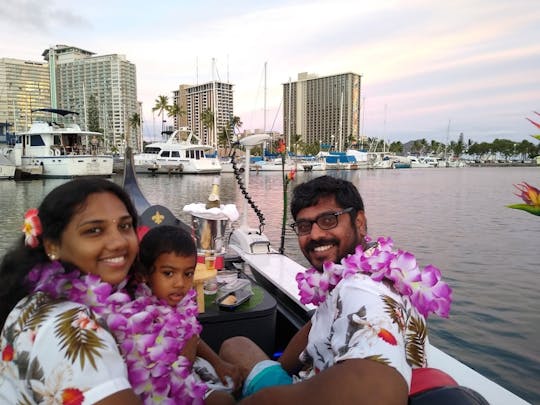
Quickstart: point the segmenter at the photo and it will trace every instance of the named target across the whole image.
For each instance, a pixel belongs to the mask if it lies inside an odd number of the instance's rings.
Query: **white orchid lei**
[[[86,305],[104,319],[120,344],[120,348],[127,365],[129,380],[134,390],[143,400],[145,404],[203,404],[203,398],[208,386],[193,375],[190,361],[180,354],[186,342],[194,335],[198,335],[202,329],[196,317],[198,313],[195,299],[196,292],[192,289],[175,308],[151,295],[150,289],[145,285],[139,285],[134,301],[121,287],[115,288],[92,274],[82,274],[77,270],[66,273],[58,260],[45,265],[36,267],[27,276],[34,292],[42,291],[54,299],[65,299]]]
[[[393,250],[393,242],[391,238],[380,237],[375,246],[364,251],[361,245],[357,246],[355,253],[346,257],[338,264],[327,262],[323,264],[323,273],[314,268],[298,273],[296,277],[300,293],[300,301],[304,304],[313,304],[317,306],[324,302],[329,294],[341,280],[349,278],[358,273],[368,274],[375,281],[386,280],[392,282],[395,290],[403,296],[408,296],[413,306],[425,317],[432,312],[443,317],[448,317],[452,299],[452,290],[441,278],[441,271],[434,266],[428,265],[422,270],[418,267],[415,256],[408,252],[400,250]],[[365,239],[370,242],[370,237]]]

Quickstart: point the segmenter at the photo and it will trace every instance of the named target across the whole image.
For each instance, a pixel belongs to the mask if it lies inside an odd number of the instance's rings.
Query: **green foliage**
[[[510,208],[522,210],[530,213],[534,215],[540,216],[540,207],[538,207],[521,203],[523,204],[515,204],[507,205],[508,208]]]
[[[393,142],[390,144],[389,151],[393,153],[399,154],[403,152],[403,144],[399,141],[395,141],[397,142]]]
[[[99,119],[99,115],[98,102],[96,97],[93,93],[88,97],[87,108],[87,120],[88,130],[94,132],[104,132],[100,127]]]
[[[168,111],[170,107],[168,103],[168,97],[163,95],[159,95],[157,99],[155,101],[155,105],[152,109],[153,112],[158,110],[158,116],[161,116],[162,120],[162,133],[164,130],[164,113]]]

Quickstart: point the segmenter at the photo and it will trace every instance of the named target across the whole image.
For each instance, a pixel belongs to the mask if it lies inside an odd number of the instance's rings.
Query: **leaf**
[[[386,358],[381,355],[372,355],[367,357],[366,357],[363,359],[369,360],[376,361],[383,364],[387,365],[391,365],[391,362]]]
[[[427,335],[427,331],[424,319],[420,317],[415,317],[413,316],[409,324],[409,331],[407,334],[406,342],[407,362],[412,366],[421,367],[425,366],[426,357],[424,349]]]
[[[534,215],[540,216],[540,207],[537,207],[526,204],[513,204],[505,206],[509,208],[522,210],[530,213]]]
[[[99,350],[105,347],[103,342],[94,330],[73,326],[76,322],[79,312],[82,312],[81,308],[72,308],[61,315],[58,319],[55,330],[55,334],[59,338],[61,347],[66,349],[67,357],[73,364],[78,358],[81,368],[84,368],[87,359],[95,370],[97,368],[95,361],[95,357],[100,355]],[[98,322],[92,312],[86,312],[86,315],[95,322]]]

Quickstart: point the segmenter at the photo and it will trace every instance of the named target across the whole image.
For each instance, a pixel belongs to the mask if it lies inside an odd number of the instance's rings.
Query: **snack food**
[[[224,305],[234,305],[237,301],[236,295],[230,294],[221,301],[221,304]]]

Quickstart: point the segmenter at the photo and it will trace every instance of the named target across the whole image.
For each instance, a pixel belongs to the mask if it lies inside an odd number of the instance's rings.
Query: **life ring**
[[[56,156],[60,156],[61,154],[60,150],[56,148],[54,149],[54,153]]]

